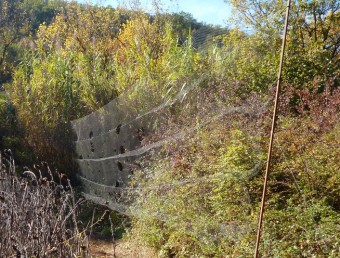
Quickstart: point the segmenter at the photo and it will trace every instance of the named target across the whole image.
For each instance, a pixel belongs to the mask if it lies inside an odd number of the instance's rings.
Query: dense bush
[[[155,155],[148,169],[136,174],[131,184],[138,187],[138,196],[132,210],[135,217],[132,233],[159,249],[165,256],[188,257],[194,255],[206,257],[221,257],[226,254],[239,257],[251,256],[254,248],[257,224],[257,217],[261,194],[266,146],[267,121],[260,122],[265,116],[259,112],[260,116],[250,119],[245,116],[228,116],[217,121],[210,121],[208,126],[204,126],[181,141],[165,146],[160,155]],[[267,257],[337,257],[339,253],[339,246],[336,240],[339,236],[339,232],[333,228],[340,220],[339,211],[339,165],[337,161],[340,157],[338,142],[335,135],[339,133],[338,115],[332,113],[335,120],[329,119],[330,124],[317,124],[317,115],[303,114],[298,117],[288,115],[279,117],[279,130],[276,136],[273,158],[274,164],[270,177],[261,253]],[[330,101],[323,111],[334,109]],[[338,94],[332,98],[339,98]]]
[[[78,5],[70,5],[65,12],[57,16],[54,22],[48,26],[45,24],[41,24],[37,33],[37,39],[33,42],[27,42],[27,52],[13,77],[13,83],[7,86],[7,90],[16,109],[20,124],[24,127],[30,143],[34,148],[39,157],[50,160],[53,165],[59,162],[59,168],[75,169],[72,165],[72,134],[69,123],[73,119],[85,115],[106,103],[116,95],[116,89],[112,81],[114,63],[110,47],[119,25],[115,17],[116,13],[112,13],[110,9],[82,7]]]
[[[10,148],[15,150],[16,160],[18,164],[30,164],[35,161],[34,155],[25,137],[22,129],[18,124],[18,123],[14,106],[11,103],[5,91],[0,91],[0,149],[6,149]]]

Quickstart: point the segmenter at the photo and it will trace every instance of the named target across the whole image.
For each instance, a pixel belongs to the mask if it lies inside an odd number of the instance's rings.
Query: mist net
[[[75,144],[80,173],[78,177],[82,184],[84,196],[99,204],[103,204],[122,213],[128,212],[129,205],[134,199],[134,195],[140,190],[138,184],[130,185],[130,180],[136,171],[142,171],[147,168],[149,159],[156,154],[167,155],[162,153],[161,148],[167,144],[184,144],[194,134],[208,126],[212,121],[228,121],[228,117],[237,114],[244,114],[258,116],[261,111],[252,109],[252,107],[226,105],[222,99],[216,99],[212,102],[207,102],[196,93],[203,86],[205,75],[188,82],[184,82],[182,86],[174,96],[161,102],[150,110],[144,110],[139,105],[138,101],[131,100],[127,94],[121,95],[97,111],[89,115],[71,122],[77,137]],[[193,179],[184,179],[174,183],[176,185],[192,183]],[[186,114],[191,112],[190,119],[181,117],[180,110],[185,110]],[[193,181],[197,182],[210,179],[199,178]],[[212,99],[207,96],[207,101]]]
[[[236,173],[231,169],[227,172],[216,173],[210,172],[193,175],[171,177],[155,185],[144,184],[150,179],[154,179],[157,166],[154,161],[167,160],[159,171],[164,170],[167,163],[173,164],[176,155],[189,144],[199,143],[201,131],[220,130],[215,128],[216,124],[227,125],[242,117],[253,120],[262,114],[265,105],[257,99],[250,99],[247,104],[237,105],[237,101],[231,100],[232,92],[219,87],[210,82],[211,71],[194,72],[169,84],[167,92],[163,93],[152,90],[148,91],[147,85],[134,85],[131,90],[120,95],[109,103],[98,110],[82,118],[72,121],[72,126],[76,136],[75,147],[80,170],[78,177],[81,183],[84,197],[88,199],[124,214],[138,213],[142,205],[138,200],[144,199],[143,194],[153,192],[165,202],[172,188],[183,188],[199,185],[210,184],[217,180],[226,179]],[[195,49],[203,55],[209,51],[215,51],[220,46],[220,41],[215,40],[216,36],[206,29],[193,33],[192,44]],[[242,175],[237,177],[244,178],[251,177],[259,166],[255,166]],[[154,215],[162,218],[169,216],[164,214]]]
[[[76,138],[74,143],[79,171],[78,178],[82,186],[82,194],[86,199],[135,218],[132,225],[158,244],[164,240],[168,246],[177,245],[185,257],[190,253],[183,247],[201,248],[206,256],[223,256],[213,254],[226,252],[238,256],[248,257],[252,251],[251,243],[255,240],[263,180],[260,171],[264,172],[267,148],[267,137],[270,131],[272,99],[274,95],[272,89],[276,82],[276,60],[274,52],[278,50],[278,38],[272,41],[268,39],[259,41],[256,35],[251,35],[235,30],[228,33],[227,29],[213,31],[208,25],[193,31],[189,40],[190,50],[183,51],[176,47],[188,47],[178,40],[170,52],[176,57],[170,60],[166,58],[160,60],[168,69],[161,70],[151,71],[148,75],[130,72],[134,75],[125,91],[100,109],[82,118],[72,121],[72,125]],[[291,129],[299,127],[299,123],[293,127],[286,127],[283,108],[279,121],[281,127],[273,148],[277,162],[284,173],[273,171],[272,194],[276,199],[267,200],[272,210],[263,234],[268,250],[274,250],[272,244],[279,246],[276,250],[287,248],[280,243],[287,243],[287,234],[283,234],[289,219],[286,215],[287,209],[295,210],[297,214],[308,212],[305,198],[292,169],[289,154],[296,153],[295,134]],[[148,54],[153,48],[149,52],[136,58],[127,59],[128,66],[135,61],[152,66]],[[299,197],[293,198],[299,205],[287,203],[286,196],[294,192]],[[296,229],[305,227],[304,218]],[[149,68],[141,67],[144,73]],[[282,100],[282,107],[288,104]],[[295,240],[289,246],[296,245]],[[290,144],[286,139],[294,141]],[[136,39],[133,44],[138,44]]]

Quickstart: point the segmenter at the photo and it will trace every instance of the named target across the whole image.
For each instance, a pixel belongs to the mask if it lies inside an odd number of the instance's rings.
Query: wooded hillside
[[[78,171],[74,160],[73,137],[70,122],[93,112],[123,94],[139,105],[141,115],[175,97],[185,86],[194,85],[193,89],[164,113],[165,127],[160,125],[150,139],[143,139],[142,145],[164,136],[185,135],[168,142],[139,162],[147,165],[147,170],[135,170],[129,186],[139,189],[131,206],[132,224],[128,231],[133,238],[155,248],[162,257],[249,257],[253,254],[266,157],[284,21],[285,2],[271,0],[245,1],[227,0],[236,10],[235,23],[228,28],[217,27],[197,22],[190,14],[146,13],[142,11],[126,10],[61,1],[27,0],[1,0],[0,6],[0,149],[13,149],[20,165],[31,165],[38,160],[44,160],[72,177]],[[340,100],[340,2],[336,0],[322,0],[304,1],[297,0],[292,2],[282,80],[282,89],[273,152],[273,163],[268,186],[267,204],[261,248],[262,257],[340,257],[340,251],[340,141],[339,105]]]

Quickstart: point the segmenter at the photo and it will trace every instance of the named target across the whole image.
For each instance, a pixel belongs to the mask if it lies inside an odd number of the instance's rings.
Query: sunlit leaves
[[[19,119],[30,139],[31,144],[35,147],[36,152],[47,156],[57,148],[63,148],[61,142],[68,142],[71,137],[68,126],[69,121],[95,110],[108,102],[118,94],[113,80],[115,63],[114,56],[113,41],[120,25],[118,18],[120,13],[110,9],[70,4],[62,14],[57,15],[53,23],[48,25],[44,23],[40,25],[36,38],[33,42],[27,41],[28,48],[21,63],[18,67],[13,77],[13,83],[7,86],[7,90],[16,108]],[[58,154],[65,151],[55,150]],[[51,144],[53,148],[47,148]]]
[[[117,64],[116,69],[117,87],[121,90],[131,89],[132,95],[137,98],[142,97],[149,97],[150,104],[153,105],[159,101],[161,96],[165,97],[167,93],[172,93],[176,92],[175,88],[179,86],[177,82],[185,76],[190,76],[190,70],[193,69],[192,62],[194,54],[190,45],[179,46],[177,40],[177,36],[169,22],[161,20],[157,18],[152,21],[147,15],[141,14],[128,22],[124,25],[116,41],[118,48],[116,54],[116,60]],[[155,92],[158,96],[151,94]],[[144,102],[148,102],[145,98]]]

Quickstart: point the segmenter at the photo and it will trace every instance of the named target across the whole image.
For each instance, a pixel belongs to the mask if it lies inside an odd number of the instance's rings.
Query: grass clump
[[[21,177],[17,176],[12,151],[8,149],[3,151],[3,155],[0,154],[0,229],[1,233],[0,244],[0,252],[2,257],[73,257],[80,256],[85,257],[88,247],[86,233],[79,224],[77,218],[77,213],[81,200],[76,201],[73,190],[66,176],[62,174],[53,174],[46,163],[42,162],[37,174],[25,168]],[[46,177],[42,176],[46,173]]]

